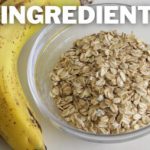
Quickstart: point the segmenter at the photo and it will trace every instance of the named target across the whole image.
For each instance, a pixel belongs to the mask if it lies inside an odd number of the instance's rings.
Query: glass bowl
[[[50,84],[49,73],[53,68],[53,67],[62,53],[70,48],[75,40],[91,34],[100,32],[102,30],[109,31],[117,29],[119,32],[124,32],[129,33],[133,31],[137,37],[143,40],[148,43],[150,43],[149,35],[149,31],[150,26],[146,25],[143,25],[139,23],[135,25],[132,25],[128,23],[124,25],[97,25],[93,23],[88,25],[58,25],[52,24],[54,25],[45,26],[38,35],[33,43],[29,57],[28,62],[27,73],[27,77],[30,90],[33,97],[38,108],[46,119],[51,122],[57,127],[67,132],[68,133],[88,141],[97,142],[110,143],[117,142],[121,142],[133,139],[144,135],[150,132],[150,128],[149,126],[130,133],[121,134],[117,135],[97,135],[81,131],[67,124],[60,116],[54,103],[52,98],[50,96],[50,91],[51,87]],[[96,4],[99,5],[115,5],[113,4]],[[119,5],[125,5],[123,4],[116,4]],[[91,6],[94,7],[95,5]]]

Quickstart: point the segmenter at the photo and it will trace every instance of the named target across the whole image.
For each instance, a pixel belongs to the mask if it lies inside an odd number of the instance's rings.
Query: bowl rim
[[[126,133],[117,134],[113,135],[95,134],[83,131],[75,128],[68,124],[66,124],[52,114],[47,108],[41,101],[38,95],[38,93],[36,89],[35,78],[35,70],[36,64],[37,63],[33,64],[33,61],[35,57],[38,58],[38,54],[41,52],[37,53],[37,47],[40,42],[47,33],[47,31],[53,30],[54,27],[55,29],[55,24],[51,24],[44,27],[40,32],[33,43],[32,47],[31,48],[27,64],[27,79],[29,88],[34,101],[37,107],[40,111],[43,116],[49,119],[49,121],[53,121],[60,126],[60,128],[64,129],[66,131],[83,139],[87,139],[89,141],[101,142],[106,143],[110,143],[127,141],[131,139],[134,139],[141,136],[148,134],[150,131],[150,126],[147,126],[138,130]],[[95,3],[89,6],[106,5],[124,5],[130,7],[132,6],[124,3]]]

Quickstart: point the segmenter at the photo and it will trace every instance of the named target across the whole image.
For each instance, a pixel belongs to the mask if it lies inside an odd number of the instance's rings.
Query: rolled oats
[[[76,41],[71,49],[63,54],[58,62],[50,74],[52,88],[49,95],[53,98],[56,105],[60,112],[60,115],[70,124],[78,129],[97,134],[117,134],[129,132],[137,130],[150,124],[150,58],[150,48],[147,44],[136,38],[133,34],[117,33],[116,31],[108,32],[102,31],[102,32],[85,37]]]

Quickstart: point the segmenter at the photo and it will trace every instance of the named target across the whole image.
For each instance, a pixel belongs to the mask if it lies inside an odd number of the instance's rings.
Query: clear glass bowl
[[[51,121],[57,127],[73,135],[88,141],[99,142],[111,143],[116,142],[121,142],[133,139],[144,135],[150,132],[150,127],[143,128],[137,131],[130,133],[123,134],[117,135],[97,135],[89,133],[84,132],[74,128],[66,123],[60,116],[54,103],[52,98],[50,96],[50,88],[51,88],[50,84],[49,73],[53,68],[53,67],[62,53],[70,48],[75,40],[91,34],[100,32],[102,30],[108,31],[117,29],[120,32],[124,32],[129,33],[133,31],[138,37],[148,43],[150,43],[149,32],[150,26],[146,25],[143,25],[139,23],[135,25],[128,24],[122,25],[98,25],[94,24],[86,25],[51,25],[44,27],[38,35],[33,43],[30,54],[28,62],[27,73],[28,82],[31,93],[38,107],[42,114],[46,117],[47,121]],[[101,5],[115,5],[113,4],[98,4]]]

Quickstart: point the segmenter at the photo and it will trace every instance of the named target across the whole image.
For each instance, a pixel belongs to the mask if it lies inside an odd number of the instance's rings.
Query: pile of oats
[[[108,32],[102,32],[85,37],[76,41],[71,49],[65,52],[63,56],[60,58],[50,75],[51,83],[52,85],[51,94],[59,110],[62,117],[70,124],[78,129],[97,134],[118,134],[133,131],[146,126],[150,124],[150,52],[150,47],[146,44],[138,39],[133,34],[117,33],[116,31]]]

